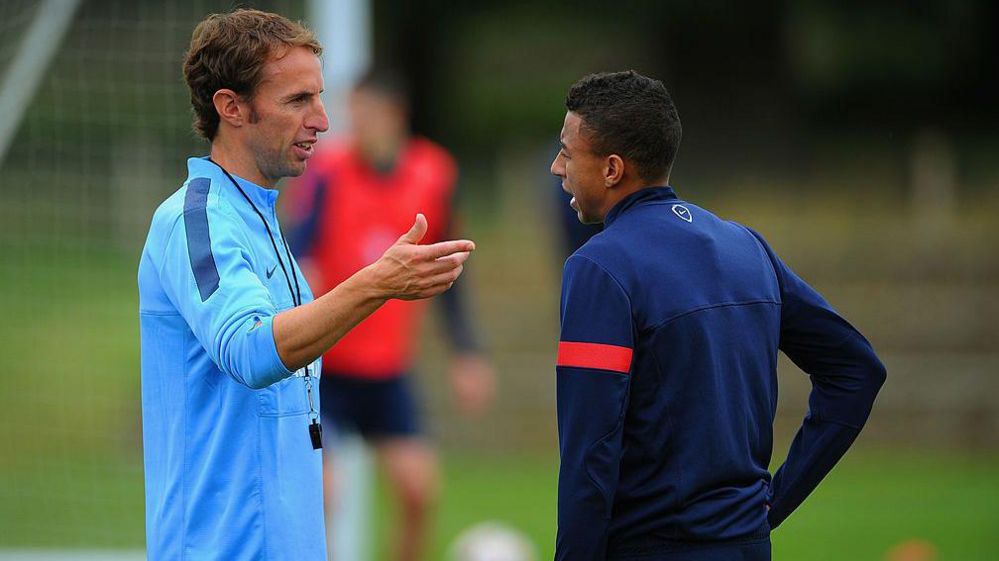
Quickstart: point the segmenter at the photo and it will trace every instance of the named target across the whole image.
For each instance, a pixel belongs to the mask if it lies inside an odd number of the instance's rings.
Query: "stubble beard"
[[[275,184],[280,180],[286,177],[296,177],[304,173],[304,165],[296,167],[291,152],[291,147],[275,147],[267,143],[272,139],[263,138],[261,144],[256,144],[252,147],[258,169],[263,177],[271,181]]]

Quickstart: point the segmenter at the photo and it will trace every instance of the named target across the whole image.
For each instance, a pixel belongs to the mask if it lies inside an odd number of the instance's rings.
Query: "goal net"
[[[0,140],[0,309],[5,311],[0,334],[0,550],[35,548],[142,550],[144,542],[142,453],[136,274],[139,254],[153,209],[185,178],[187,156],[204,153],[207,147],[192,133],[188,96],[181,74],[182,58],[195,24],[208,13],[230,10],[237,5],[264,9],[303,19],[305,0],[250,1],[72,0],[6,0],[0,3],[0,101],[0,130],[12,131]]]

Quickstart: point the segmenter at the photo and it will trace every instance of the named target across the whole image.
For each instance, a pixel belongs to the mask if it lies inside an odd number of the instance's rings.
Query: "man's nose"
[[[556,156],[552,163],[550,167],[550,172],[554,175],[559,177],[563,176],[563,169],[561,165],[559,156]]]
[[[325,108],[321,100],[318,100],[318,106],[316,110],[305,123],[306,128],[314,129],[318,132],[326,132],[329,128],[329,119],[325,110]]]

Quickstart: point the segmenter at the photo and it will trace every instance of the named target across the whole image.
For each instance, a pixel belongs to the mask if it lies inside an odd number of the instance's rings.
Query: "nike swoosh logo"
[[[266,278],[269,279],[271,278],[276,269],[277,265],[276,265],[270,269],[270,270],[266,272]]]

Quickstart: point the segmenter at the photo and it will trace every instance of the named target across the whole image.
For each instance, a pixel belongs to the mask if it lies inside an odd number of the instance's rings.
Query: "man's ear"
[[[606,158],[604,173],[605,187],[612,188],[618,184],[624,178],[625,164],[622,158],[616,154],[612,154]]]
[[[221,121],[224,121],[234,127],[241,127],[245,122],[247,117],[244,113],[244,109],[240,102],[239,96],[232,89],[219,89],[213,96],[213,103]]]

